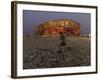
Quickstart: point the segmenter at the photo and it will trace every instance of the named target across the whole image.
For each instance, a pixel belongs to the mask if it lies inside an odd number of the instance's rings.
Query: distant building
[[[80,24],[79,23],[72,20],[66,19],[58,19],[54,20],[50,20],[45,22],[41,24],[37,27],[37,31],[36,31],[39,35],[44,36],[48,36],[46,37],[51,36],[59,36],[61,32],[62,33],[63,33],[67,36],[80,36]]]
[[[86,35],[82,35],[82,37],[89,37],[90,39],[91,35],[92,34],[84,34]]]

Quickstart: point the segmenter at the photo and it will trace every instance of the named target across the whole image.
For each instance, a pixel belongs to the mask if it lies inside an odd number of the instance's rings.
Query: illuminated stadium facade
[[[55,20],[50,20],[43,23],[38,26],[37,31],[38,34],[45,37],[52,36],[59,36],[60,34],[61,33],[62,33],[67,36],[80,36],[80,24],[78,22],[68,19],[57,19]]]

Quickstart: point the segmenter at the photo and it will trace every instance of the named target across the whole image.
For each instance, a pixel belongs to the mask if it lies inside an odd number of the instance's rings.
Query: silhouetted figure
[[[65,37],[63,32],[60,32],[60,34],[61,46],[65,46],[66,44],[66,42]]]

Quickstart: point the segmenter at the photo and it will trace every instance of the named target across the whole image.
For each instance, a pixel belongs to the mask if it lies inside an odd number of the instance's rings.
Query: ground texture
[[[91,64],[90,61],[90,38],[88,37],[66,37],[65,39],[66,45],[62,46],[60,45],[61,41],[59,38],[60,37],[44,37],[36,36],[32,36],[30,37],[24,37],[23,42],[23,69],[28,69],[45,68],[49,68],[64,67],[68,67],[83,66],[87,66]]]

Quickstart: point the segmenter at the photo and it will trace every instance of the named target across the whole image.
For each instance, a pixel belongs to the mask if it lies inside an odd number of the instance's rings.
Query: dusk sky
[[[80,23],[81,27],[80,25],[81,33],[80,32],[81,35],[88,34],[90,33],[91,24],[90,26],[91,22],[90,23],[91,19],[91,14],[89,13],[78,13],[64,12],[59,12],[45,11],[41,11],[27,10],[23,10],[23,30],[24,34],[32,34],[38,25],[48,20],[59,19],[70,19],[75,21],[79,23]]]

